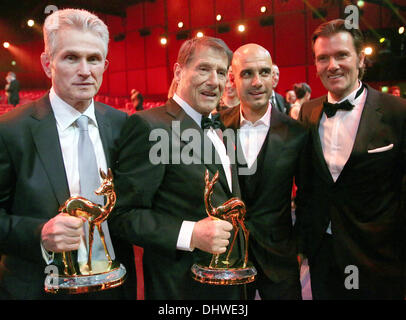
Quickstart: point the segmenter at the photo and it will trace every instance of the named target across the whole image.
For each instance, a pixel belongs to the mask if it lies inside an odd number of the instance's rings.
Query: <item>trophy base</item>
[[[126,269],[122,264],[118,264],[113,265],[110,270],[100,273],[88,275],[75,275],[77,276],[64,275],[56,276],[48,275],[45,281],[45,291],[54,294],[77,294],[93,292],[105,290],[117,287],[124,283],[126,276]]]
[[[235,285],[246,284],[254,281],[257,274],[257,272],[254,266],[250,266],[243,268],[237,268],[221,269],[211,268],[204,266],[194,264],[191,269],[194,279],[199,282],[207,284],[220,285]]]

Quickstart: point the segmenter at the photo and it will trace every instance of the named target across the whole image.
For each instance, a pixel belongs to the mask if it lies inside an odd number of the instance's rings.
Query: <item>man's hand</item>
[[[83,229],[83,225],[84,221],[80,218],[71,216],[65,213],[61,213],[56,216],[47,222],[42,229],[41,234],[41,238],[43,246],[47,251],[58,252],[77,250],[79,247],[81,238],[84,234]]]
[[[233,228],[232,224],[227,221],[214,219],[208,217],[197,222],[194,227],[191,242],[191,248],[197,248],[208,253],[217,254],[224,253],[227,248],[231,234],[230,232]]]

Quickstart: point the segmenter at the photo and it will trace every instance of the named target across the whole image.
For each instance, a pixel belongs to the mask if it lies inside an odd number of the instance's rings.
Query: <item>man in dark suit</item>
[[[0,120],[0,223],[1,227],[0,242],[0,251],[2,255],[0,267],[0,299],[50,299],[62,297],[44,292],[45,271],[48,264],[56,264],[60,256],[60,252],[78,250],[83,243],[81,239],[83,235],[83,221],[79,218],[60,213],[59,208],[70,196],[82,193],[78,171],[80,163],[78,151],[79,129],[76,123],[77,119],[84,116],[89,119],[88,131],[96,159],[97,168],[89,167],[88,170],[101,168],[106,172],[107,167],[112,167],[115,160],[114,145],[119,136],[120,129],[128,116],[104,104],[94,102],[93,98],[101,85],[103,74],[108,64],[106,59],[108,39],[108,31],[106,26],[98,17],[84,10],[65,9],[57,11],[48,16],[44,24],[45,51],[41,56],[43,69],[52,82],[52,88],[43,98],[3,115]],[[126,293],[135,298],[133,267],[130,263],[126,265],[129,277],[128,287],[129,291],[125,293],[122,287],[95,294],[74,295],[76,299],[91,298],[126,298]],[[118,260],[131,261],[131,246],[116,246],[116,255]],[[74,297],[65,296],[61,298],[69,299]],[[87,148],[86,153],[92,152]]]
[[[273,91],[271,97],[271,101],[272,105],[276,107],[279,111],[288,115],[289,115],[291,105],[283,98],[283,96],[276,92],[276,88],[278,84],[279,80],[280,72],[278,67],[275,63],[272,66],[272,83]]]
[[[202,123],[218,103],[222,95],[231,58],[231,52],[222,40],[209,37],[189,39],[181,47],[174,69],[174,80],[177,84],[175,94],[164,106],[137,113],[130,117],[122,132],[120,140],[118,164],[115,170],[118,202],[110,223],[112,233],[131,243],[144,247],[144,259],[145,299],[240,299],[240,286],[227,286],[203,284],[192,279],[191,266],[197,262],[208,266],[213,254],[225,253],[231,235],[232,225],[228,221],[213,219],[207,215],[204,200],[205,180],[205,171],[209,170],[210,179],[219,171],[219,180],[214,186],[212,204],[218,206],[239,193],[238,179],[227,155],[223,142],[212,128],[204,130]],[[211,151],[219,161],[212,162]]]
[[[8,99],[7,100],[8,104],[10,104],[16,106],[19,102],[19,94],[20,86],[19,82],[16,78],[16,76],[14,72],[9,72],[7,75],[6,79],[7,83],[5,87],[6,94]]]
[[[231,80],[241,101],[240,105],[222,112],[221,117],[225,126],[237,130],[237,157],[239,164],[239,181],[243,200],[247,206],[247,227],[250,231],[249,256],[256,266],[258,273],[258,280],[248,286],[249,299],[253,299],[257,288],[262,299],[301,299],[301,290],[295,233],[293,229],[291,211],[291,195],[293,179],[299,166],[300,155],[305,146],[307,135],[306,130],[297,122],[270,104],[269,99],[272,92],[272,60],[269,52],[261,46],[254,44],[247,44],[236,50],[233,56]]]
[[[404,100],[381,93],[362,83],[364,61],[362,32],[357,29],[347,29],[344,20],[338,19],[320,25],[313,34],[313,48],[318,76],[328,91],[327,95],[303,104],[299,119],[312,130],[308,151],[310,163],[307,169],[306,203],[296,209],[305,218],[303,233],[306,238],[305,252],[309,259],[312,292],[315,299],[400,299],[404,297],[405,258],[402,252],[405,244],[405,214],[401,206],[402,179],[405,171],[406,149],[406,104]]]

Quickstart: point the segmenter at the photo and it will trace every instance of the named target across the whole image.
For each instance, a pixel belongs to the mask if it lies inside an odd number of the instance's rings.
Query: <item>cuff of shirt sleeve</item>
[[[195,223],[196,222],[188,221],[183,221],[182,224],[178,237],[177,246],[175,247],[179,250],[186,251],[192,251],[195,249],[191,247],[191,240]]]
[[[43,246],[42,242],[41,240],[40,245],[42,253],[42,256],[46,264],[48,265],[52,263],[54,259],[54,252],[47,251]]]

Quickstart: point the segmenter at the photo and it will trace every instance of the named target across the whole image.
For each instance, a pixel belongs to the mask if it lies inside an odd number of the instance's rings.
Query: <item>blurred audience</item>
[[[235,87],[230,80],[231,66],[228,71],[226,84],[225,87],[222,98],[220,100],[219,104],[216,108],[212,113],[213,114],[214,114],[222,110],[236,106],[240,104],[240,101],[236,91]]]
[[[132,103],[134,108],[136,111],[140,111],[144,109],[143,107],[143,103],[144,99],[141,93],[135,89],[132,89],[131,91],[131,95],[130,99]]]
[[[290,104],[291,104],[291,105],[295,103],[296,99],[296,95],[294,91],[295,90],[287,90],[285,94],[285,101]]]
[[[272,82],[273,92],[270,100],[273,106],[283,113],[288,114],[289,114],[290,110],[290,104],[286,102],[284,98],[279,94],[276,92],[276,88],[279,82],[280,71],[279,70],[278,66],[274,63],[272,66]]]
[[[293,119],[297,120],[302,105],[306,102],[310,100],[311,94],[311,90],[310,86],[306,83],[297,83],[299,84],[294,84],[293,88],[296,96],[296,100],[294,104],[291,106],[290,115]]]
[[[398,86],[393,86],[389,88],[389,94],[391,94],[391,95],[400,97],[402,96],[401,94],[400,87]]]
[[[5,79],[6,79],[7,83],[5,87],[5,90],[7,98],[7,103],[14,106],[15,107],[19,102],[19,95],[20,87],[19,82],[16,78],[16,74],[13,72],[8,72],[8,73]]]

